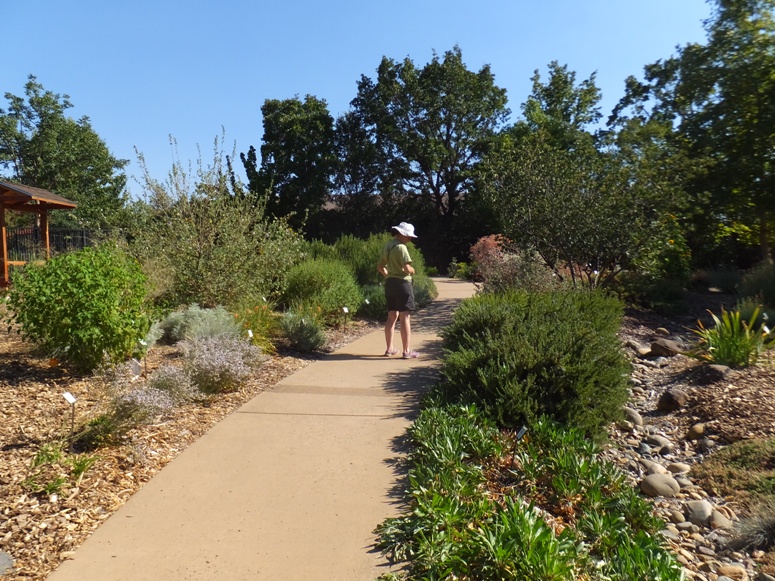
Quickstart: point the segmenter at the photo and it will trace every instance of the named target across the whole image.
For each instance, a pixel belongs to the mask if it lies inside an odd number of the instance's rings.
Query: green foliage
[[[220,305],[233,309],[244,303],[258,304],[265,299],[274,300],[282,290],[288,268],[301,260],[303,239],[283,221],[266,216],[261,198],[249,195],[223,166],[223,155],[216,140],[213,161],[206,167],[200,158],[196,173],[192,175],[177,161],[164,184],[155,180],[146,171],[143,185],[147,195],[145,211],[147,215],[134,232],[133,252],[139,257],[152,285],[152,296],[157,303],[173,308],[183,304],[197,303],[205,308]]]
[[[5,93],[9,105],[7,110],[0,109],[0,169],[10,170],[9,178],[19,183],[48,190],[77,203],[77,209],[65,212],[57,212],[51,215],[52,226],[77,228],[105,228],[119,226],[125,219],[126,195],[125,191],[126,179],[123,169],[129,161],[116,159],[91,126],[87,116],[75,121],[64,113],[72,106],[67,95],[60,95],[44,89],[31,74],[25,86],[25,97]]]
[[[196,304],[192,304],[184,309],[172,312],[159,323],[162,333],[161,339],[168,344],[173,344],[186,339],[220,335],[241,335],[242,328],[238,320],[221,305],[214,308],[202,308]]]
[[[275,353],[275,347],[271,340],[279,333],[279,315],[275,312],[270,304],[266,302],[256,306],[239,309],[235,315],[237,322],[241,325],[243,334],[249,336],[251,343],[257,346],[265,353]]]
[[[353,236],[341,236],[333,245],[337,257],[351,268],[359,285],[363,286],[380,283],[382,278],[375,268],[383,248],[392,237],[387,233],[373,234],[366,240],[359,239]],[[410,256],[422,261],[419,251],[412,246],[408,245]],[[413,263],[414,268],[418,267]]]
[[[323,206],[337,161],[334,151],[334,121],[328,110],[327,102],[308,94],[303,101],[298,97],[283,100],[267,99],[262,106],[263,132],[261,151],[261,161],[259,166],[255,148],[251,146],[248,153],[240,156],[248,178],[251,192],[259,196],[267,196],[267,212],[274,217],[287,217],[290,225],[298,230],[304,227],[318,233],[318,216]]]
[[[307,309],[301,308],[295,311],[289,311],[285,313],[280,320],[280,327],[284,336],[288,339],[292,347],[302,352],[306,353],[314,351],[324,346],[327,340],[320,321],[318,312]]]
[[[450,278],[455,278],[465,280],[474,280],[477,276],[477,270],[476,266],[463,261],[458,261],[457,259],[453,258],[448,267],[447,274]]]
[[[712,328],[707,328],[700,322],[694,332],[699,338],[699,343],[696,354],[700,358],[712,363],[725,365],[735,368],[748,367],[757,363],[762,352],[775,347],[775,337],[765,325],[757,326],[756,322],[759,315],[759,308],[756,307],[747,321],[742,318],[740,311],[727,311],[722,308],[720,318],[711,312],[714,324]]]
[[[349,126],[354,123],[357,128],[349,133],[357,140],[347,151],[364,162],[346,176],[360,197],[358,208],[364,208],[377,220],[389,213],[403,217],[424,214],[439,234],[440,251],[448,261],[461,232],[467,238],[471,227],[474,203],[467,212],[463,202],[478,195],[474,183],[474,171],[509,114],[506,92],[495,84],[491,69],[487,64],[477,71],[469,70],[465,65],[460,48],[456,46],[440,55],[435,54],[430,62],[419,68],[409,57],[399,61],[384,57],[378,67],[375,79],[361,77],[351,113],[344,122]],[[376,213],[371,198],[375,192],[381,195]]]
[[[184,369],[198,389],[209,394],[236,391],[251,377],[253,370],[260,366],[266,358],[257,347],[240,337],[232,335],[215,335],[194,337],[183,342]]]
[[[137,263],[119,248],[106,244],[101,246],[61,255],[42,265],[29,264],[19,274],[15,273],[8,303],[11,309],[11,319],[18,324],[22,335],[40,345],[53,356],[69,362],[82,371],[91,371],[106,361],[120,362],[138,351],[139,343],[151,326],[145,312],[145,279]]]
[[[742,491],[758,500],[775,494],[775,439],[753,439],[735,442],[716,451],[696,467],[696,478],[704,485],[724,495],[739,495]]]
[[[379,284],[371,284],[360,288],[364,296],[364,301],[358,311],[358,315],[366,318],[379,320],[384,318],[387,311],[386,300],[383,286]]]
[[[669,552],[660,545],[658,532],[665,524],[652,516],[649,504],[637,495],[617,467],[599,460],[595,446],[578,431],[566,429],[542,418],[531,425],[525,439],[518,441],[499,431],[475,406],[445,405],[442,401],[430,399],[409,431],[411,441],[407,514],[386,520],[378,528],[378,547],[395,560],[407,562],[405,580],[467,578],[496,581],[504,579],[615,579],[619,581],[648,578],[679,581],[682,571]],[[485,474],[498,483],[498,501],[494,500],[485,481]],[[562,532],[555,532],[560,517]],[[532,499],[541,500],[543,505],[534,504]]]
[[[33,493],[41,493],[48,495],[59,493],[68,482],[72,486],[79,486],[86,472],[101,459],[97,455],[81,454],[67,454],[63,449],[65,442],[61,441],[55,441],[42,444],[31,461],[29,474],[21,484],[27,490]]]
[[[540,293],[514,292],[498,295],[485,294],[464,301],[455,314],[453,323],[443,331],[446,354],[442,367],[442,380],[438,390],[453,401],[476,402],[505,425],[512,426],[533,422],[538,416],[547,415],[567,425],[578,428],[595,437],[600,437],[606,425],[617,417],[627,396],[626,383],[629,368],[616,335],[622,311],[619,301],[596,292],[558,291]]]
[[[433,280],[428,276],[416,274],[412,276],[413,286],[413,291],[415,299],[415,304],[418,309],[424,308],[427,306],[438,297],[438,290]]]
[[[765,262],[744,275],[740,289],[740,294],[744,297],[756,298],[764,305],[770,309],[775,309],[775,265],[770,263]]]
[[[352,313],[357,312],[363,300],[360,289],[349,267],[343,261],[314,259],[305,261],[290,269],[287,274],[287,284],[280,303],[286,307],[304,306],[320,308],[323,320],[329,324],[334,324],[342,319],[344,306]]]

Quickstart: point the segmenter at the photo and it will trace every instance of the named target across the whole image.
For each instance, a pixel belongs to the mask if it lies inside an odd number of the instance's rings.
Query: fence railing
[[[45,248],[43,244],[43,233],[40,228],[32,227],[12,228],[7,230],[8,256],[9,261],[32,261],[45,258]],[[63,252],[82,249],[93,244],[96,232],[91,230],[79,229],[69,229],[49,228],[49,235],[50,247],[52,255]]]

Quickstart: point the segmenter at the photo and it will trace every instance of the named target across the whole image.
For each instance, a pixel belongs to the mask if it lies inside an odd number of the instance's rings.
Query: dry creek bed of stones
[[[626,408],[626,419],[610,429],[611,441],[603,455],[626,472],[633,485],[652,501],[655,513],[668,523],[664,535],[683,567],[686,578],[701,581],[775,581],[775,551],[733,551],[728,545],[746,511],[745,503],[735,496],[721,496],[714,489],[706,490],[693,475],[693,468],[714,452],[737,440],[775,438],[775,361],[743,370],[734,370],[704,363],[683,354],[696,338],[691,331],[697,321],[696,315],[671,319],[631,311],[625,317],[621,338],[632,361],[631,396]]]

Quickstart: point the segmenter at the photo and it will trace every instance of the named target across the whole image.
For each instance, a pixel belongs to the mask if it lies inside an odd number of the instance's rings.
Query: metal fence
[[[43,244],[43,233],[39,228],[33,227],[8,229],[8,253],[10,261],[32,261],[45,258],[45,248]],[[49,228],[50,247],[52,255],[68,251],[79,250],[92,245],[96,235],[96,231],[81,229],[69,229]]]

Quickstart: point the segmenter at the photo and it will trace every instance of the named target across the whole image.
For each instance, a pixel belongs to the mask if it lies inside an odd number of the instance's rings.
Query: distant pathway
[[[441,343],[435,331],[447,324],[457,303],[475,291],[470,283],[438,278],[439,299],[416,316],[413,345],[424,356],[414,361],[380,357],[385,348],[382,330],[374,332],[291,375],[223,420],[172,461],[113,515],[49,579],[55,581],[140,581],[149,580],[370,581],[391,569],[373,548],[373,529],[386,517],[397,515],[402,495],[402,475],[396,471],[394,459],[401,452],[398,443],[416,412],[420,394],[436,380]]]

